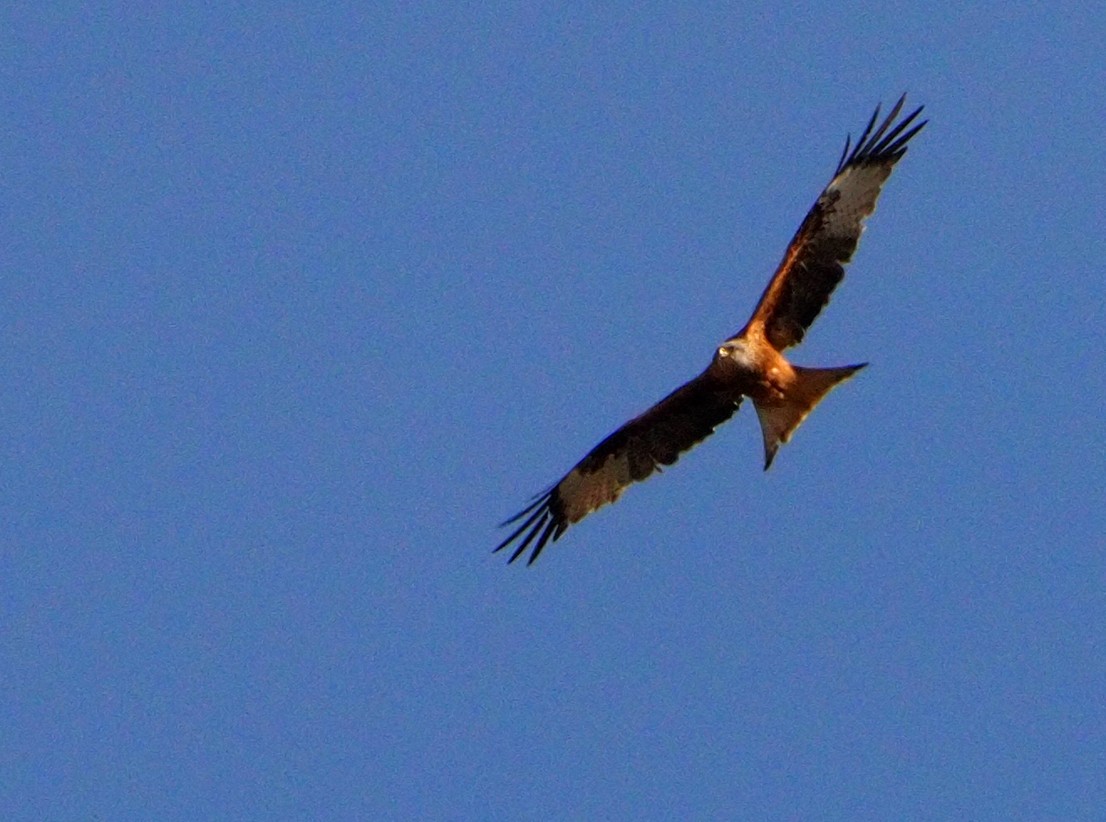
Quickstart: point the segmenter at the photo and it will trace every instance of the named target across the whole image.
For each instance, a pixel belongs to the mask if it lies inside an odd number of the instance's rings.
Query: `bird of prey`
[[[851,150],[848,138],[833,177],[805,217],[745,327],[719,345],[705,370],[603,440],[562,478],[501,526],[520,523],[493,551],[516,544],[508,562],[514,562],[533,543],[528,565],[534,562],[550,540],[556,541],[568,527],[602,506],[615,501],[630,484],[646,479],[661,466],[674,464],[680,455],[702,441],[736,412],[743,397],[751,398],[762,428],[766,471],[771,465],[777,451],[830,390],[853,375],[867,363],[834,368],[806,368],[793,365],[780,352],[800,342],[842,278],[884,184],[907,149],[907,144],[928,122],[915,123],[922,106],[896,122],[905,101],[905,94],[878,126],[879,106]]]

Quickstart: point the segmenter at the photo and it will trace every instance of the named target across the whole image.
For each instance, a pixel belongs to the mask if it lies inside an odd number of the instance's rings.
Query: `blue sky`
[[[2,407],[0,411],[0,815],[7,819],[1093,818],[1106,803],[1106,624],[1103,233],[1106,14],[1096,4],[847,4],[792,12],[770,4],[373,4],[294,5],[49,3],[6,10],[2,59]],[[831,174],[845,136],[905,90],[931,120],[889,183],[845,281],[792,360],[803,365],[873,364],[820,407],[763,474],[759,428],[749,407],[676,466],[571,530],[531,568],[504,565],[496,526],[612,430],[703,368],[717,343],[742,326],[797,224]]]

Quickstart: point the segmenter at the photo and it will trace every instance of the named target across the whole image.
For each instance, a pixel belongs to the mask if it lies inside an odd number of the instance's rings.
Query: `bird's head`
[[[725,342],[717,349],[714,359],[715,363],[724,367],[735,368],[745,371],[755,370],[755,363],[753,354],[743,340],[732,339]]]

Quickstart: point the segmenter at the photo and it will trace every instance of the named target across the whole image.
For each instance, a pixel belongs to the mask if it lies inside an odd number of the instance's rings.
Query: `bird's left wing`
[[[556,541],[569,526],[605,504],[614,502],[630,484],[648,478],[659,466],[675,464],[680,455],[710,435],[718,425],[728,420],[738,408],[740,397],[718,387],[706,371],[673,392],[641,415],[629,421],[601,442],[555,485],[535,497],[529,506],[501,525],[506,526],[521,521],[514,531],[493,550],[498,551],[519,540],[508,562],[513,562],[534,542],[528,562],[532,564],[550,540]]]
[[[791,242],[779,266],[745,328],[736,337],[757,329],[778,351],[801,342],[806,330],[817,316],[844,275],[844,265],[849,262],[858,244],[865,220],[874,210],[879,195],[894,166],[906,152],[906,144],[926,125],[925,121],[910,127],[921,111],[922,106],[894,124],[906,100],[903,96],[879,126],[875,127],[879,112],[878,107],[850,154],[848,139],[833,178],[809,212]]]

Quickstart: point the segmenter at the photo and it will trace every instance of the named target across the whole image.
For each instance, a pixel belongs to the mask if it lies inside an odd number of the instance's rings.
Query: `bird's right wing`
[[[550,540],[556,541],[568,527],[604,505],[614,502],[630,484],[647,479],[659,466],[675,464],[680,455],[710,435],[718,425],[728,420],[738,408],[740,397],[719,388],[706,372],[680,387],[642,414],[628,422],[601,442],[555,485],[535,497],[529,506],[501,525],[506,526],[521,521],[514,531],[493,550],[498,551],[518,541],[508,562],[513,562],[534,542],[528,563],[532,563]]]

